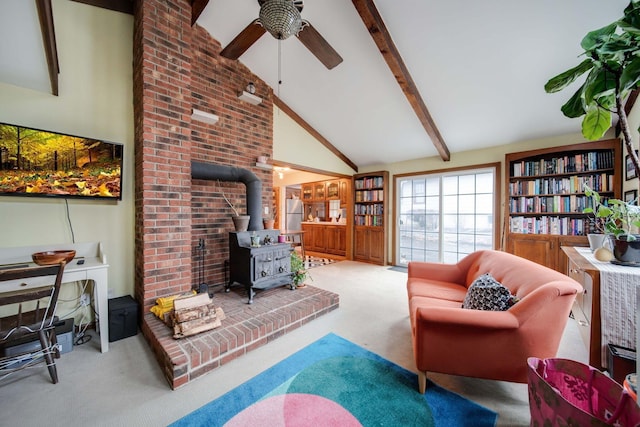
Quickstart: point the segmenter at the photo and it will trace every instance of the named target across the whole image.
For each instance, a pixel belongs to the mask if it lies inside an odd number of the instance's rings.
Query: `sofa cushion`
[[[515,296],[511,295],[510,290],[496,280],[491,274],[485,273],[477,278],[470,286],[463,301],[462,308],[480,310],[504,311],[510,308],[517,300]]]

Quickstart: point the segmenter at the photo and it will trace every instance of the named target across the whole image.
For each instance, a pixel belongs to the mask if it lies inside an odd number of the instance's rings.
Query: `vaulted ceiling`
[[[559,108],[572,93],[546,94],[542,87],[549,78],[577,64],[581,53],[579,42],[587,32],[608,24],[622,15],[627,0],[540,0],[527,2],[519,0],[487,0],[480,2],[457,0],[305,0],[302,14],[344,60],[329,71],[295,36],[280,42],[266,32],[237,59],[272,87],[281,105],[293,112],[356,167],[434,156],[447,160],[461,151],[580,132],[580,120],[566,119]],[[195,23],[203,27],[225,48],[259,14],[260,6],[257,0],[192,0]],[[132,0],[79,0],[86,3],[123,11],[131,10]],[[22,26],[8,39],[0,32],[0,47],[4,53],[10,40],[33,38],[33,26]],[[5,54],[0,56],[0,81],[18,84],[7,77],[9,67]],[[18,8],[17,3],[32,3],[25,0],[3,0],[2,8]],[[41,56],[39,68],[47,76],[46,62]],[[11,19],[0,18],[0,28],[10,24]]]

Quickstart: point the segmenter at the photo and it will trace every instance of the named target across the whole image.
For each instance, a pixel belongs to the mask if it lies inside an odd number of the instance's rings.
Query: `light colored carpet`
[[[313,268],[313,285],[340,294],[340,308],[243,356],[175,391],[170,390],[151,351],[141,335],[111,343],[109,353],[101,354],[98,350],[100,341],[95,339],[65,355],[58,361],[59,384],[51,385],[46,368],[42,366],[0,383],[1,425],[55,425],[154,426],[167,425],[218,397],[328,333],[333,332],[415,373],[411,344],[405,283],[407,274],[384,267],[349,261]],[[441,386],[499,413],[498,426],[529,426],[529,411],[526,385],[437,374],[430,374],[428,378]],[[559,356],[587,363],[587,353],[574,323],[571,319],[563,337]]]

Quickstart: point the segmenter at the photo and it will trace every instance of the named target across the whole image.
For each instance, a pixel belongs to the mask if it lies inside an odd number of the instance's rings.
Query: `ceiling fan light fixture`
[[[268,0],[261,5],[259,16],[260,22],[269,33],[277,39],[282,40],[286,39],[291,36],[297,34],[302,25],[302,19],[299,11],[291,0]]]

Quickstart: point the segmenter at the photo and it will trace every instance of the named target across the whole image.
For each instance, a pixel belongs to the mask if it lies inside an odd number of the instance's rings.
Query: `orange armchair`
[[[541,358],[555,357],[576,294],[583,291],[582,285],[565,275],[525,259],[501,251],[478,251],[467,256],[456,264],[409,262],[407,286],[414,355],[419,375],[419,388],[421,393],[425,393],[427,371],[523,383],[527,383],[527,358],[533,356]],[[469,287],[477,277],[488,272],[520,300],[506,311],[488,311],[461,308]]]

